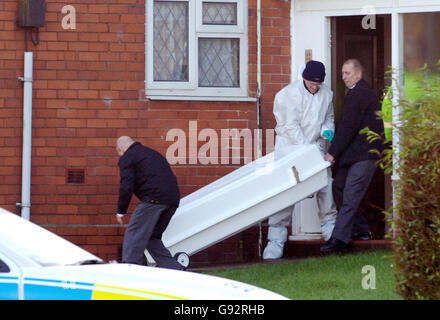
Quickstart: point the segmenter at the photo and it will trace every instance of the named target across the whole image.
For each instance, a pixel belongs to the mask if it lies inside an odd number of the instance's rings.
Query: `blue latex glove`
[[[331,130],[325,130],[323,133],[323,137],[327,138],[330,141],[328,142],[332,142],[332,141],[334,137],[334,132]]]

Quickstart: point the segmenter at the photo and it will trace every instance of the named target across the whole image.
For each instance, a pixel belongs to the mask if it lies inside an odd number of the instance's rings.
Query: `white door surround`
[[[291,80],[293,81],[299,78],[306,62],[306,57],[323,62],[326,67],[326,74],[325,83],[331,87],[332,73],[331,30],[331,17],[344,16],[365,16],[366,27],[376,15],[391,14],[391,53],[392,67],[395,73],[393,86],[394,92],[394,104],[397,105],[398,99],[398,87],[402,87],[403,49],[403,13],[440,12],[440,0],[313,0],[291,0]],[[317,213],[310,212],[316,206],[309,200],[297,205],[292,221],[301,225],[293,225],[291,240],[300,239],[316,239],[316,234],[320,229]],[[397,123],[396,119],[399,119],[400,110],[393,107],[393,122]],[[393,144],[398,146],[399,138],[397,132],[393,129]],[[398,180],[398,175],[394,172],[392,176],[393,181]],[[300,217],[305,214],[312,214],[313,218]],[[308,235],[302,230],[307,230],[313,234]],[[397,162],[398,153],[394,156]],[[393,200],[395,206],[395,196]]]

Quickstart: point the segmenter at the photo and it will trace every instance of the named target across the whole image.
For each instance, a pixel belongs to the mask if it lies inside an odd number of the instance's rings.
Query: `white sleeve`
[[[335,131],[334,116],[334,110],[332,100],[331,98],[330,101],[327,107],[326,113],[323,125],[321,127],[321,135],[322,135],[324,131],[328,130]]]
[[[335,117],[333,109],[333,104],[330,100],[330,102],[328,106],[327,111],[325,115],[324,123],[322,124],[321,131],[321,136],[323,132],[327,130],[335,131]]]
[[[299,97],[295,99],[294,95],[290,95],[285,92],[280,92],[275,96],[273,112],[277,123],[275,129],[276,133],[286,139],[292,144],[304,144],[305,140],[300,124],[301,120],[302,113],[297,103]]]

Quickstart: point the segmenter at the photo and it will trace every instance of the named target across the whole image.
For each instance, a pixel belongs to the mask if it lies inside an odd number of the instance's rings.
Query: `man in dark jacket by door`
[[[371,238],[367,222],[358,211],[359,206],[367,190],[376,169],[376,163],[379,158],[378,154],[369,151],[376,148],[380,153],[383,148],[380,141],[368,142],[365,135],[358,132],[366,127],[379,134],[383,134],[384,129],[382,120],[377,118],[376,112],[380,110],[380,103],[375,93],[362,78],[362,67],[359,61],[355,59],[350,59],[345,62],[342,69],[342,75],[344,83],[349,90],[344,100],[342,114],[339,124],[336,129],[336,133],[328,152],[325,156],[325,160],[337,163],[337,170],[333,184],[333,193],[338,212],[335,227],[331,237],[325,245],[321,247],[321,252],[331,252],[346,249],[351,239],[367,239]]]
[[[144,252],[146,248],[156,262],[158,267],[183,270],[183,266],[174,259],[162,243],[162,235],[168,225],[180,202],[180,194],[176,178],[167,161],[160,153],[147,147],[127,136],[122,136],[117,141],[116,148],[120,157],[118,165],[120,170],[120,183],[117,220],[121,225],[134,192],[140,202],[133,212],[128,226],[124,236],[122,258],[123,263],[141,264],[144,257]]]

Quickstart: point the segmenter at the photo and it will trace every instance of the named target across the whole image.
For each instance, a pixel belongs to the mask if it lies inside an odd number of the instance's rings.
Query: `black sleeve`
[[[134,188],[135,178],[135,170],[131,160],[125,157],[121,157],[118,164],[120,171],[120,183],[118,205],[118,212],[116,213],[122,214],[126,214],[133,192]]]
[[[359,132],[365,110],[364,105],[363,107],[364,102],[359,93],[352,93],[346,97],[346,98],[341,119],[330,147],[328,153],[332,155],[333,157],[338,158],[350,144]]]

